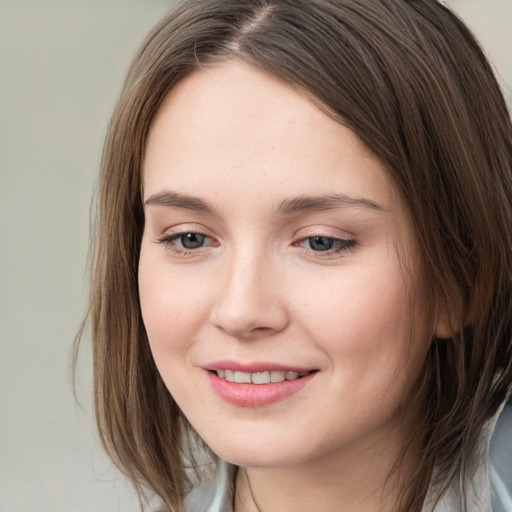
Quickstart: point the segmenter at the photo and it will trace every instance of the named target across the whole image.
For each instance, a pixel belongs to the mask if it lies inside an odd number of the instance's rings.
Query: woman
[[[187,0],[174,9],[151,33],[132,64],[107,137],[101,173],[99,219],[92,274],[89,312],[94,350],[96,414],[100,433],[108,453],[142,493],[146,485],[161,498],[164,510],[217,511],[330,510],[371,511],[511,510],[511,414],[506,402],[511,393],[512,133],[506,106],[488,62],[467,28],[447,8],[432,0]]]

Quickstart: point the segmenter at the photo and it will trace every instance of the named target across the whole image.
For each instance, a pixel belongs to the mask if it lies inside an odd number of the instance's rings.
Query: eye
[[[196,249],[202,247],[205,243],[207,241],[208,237],[199,233],[184,233],[186,234],[177,235],[173,238],[180,243],[183,248],[188,249]]]
[[[333,238],[322,236],[315,236],[317,237],[308,238],[307,243],[312,250],[317,251],[326,251],[331,250],[334,246],[336,240]]]
[[[178,255],[191,255],[200,250],[201,248],[216,245],[214,239],[202,233],[190,231],[191,232],[184,232],[168,235],[158,240],[158,242],[165,246],[166,249]]]
[[[315,236],[311,237],[303,238],[298,245],[305,249],[318,253],[334,254],[348,249],[355,245],[355,240],[324,236]]]

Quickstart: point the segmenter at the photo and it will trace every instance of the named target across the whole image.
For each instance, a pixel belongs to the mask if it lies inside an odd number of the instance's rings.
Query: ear
[[[437,311],[434,326],[434,336],[441,339],[449,339],[454,337],[456,333],[461,331],[463,327],[471,323],[470,313],[465,315],[461,310],[462,308],[459,309],[455,303]]]

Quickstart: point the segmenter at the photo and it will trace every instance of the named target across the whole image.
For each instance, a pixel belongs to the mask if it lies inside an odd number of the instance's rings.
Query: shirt
[[[500,408],[496,415],[485,424],[480,436],[478,450],[482,455],[482,459],[477,467],[467,473],[472,475],[471,480],[466,483],[466,510],[462,507],[458,481],[454,480],[438,502],[433,504],[434,489],[428,494],[422,512],[512,512],[512,404]],[[221,461],[216,478],[204,482],[192,491],[187,497],[185,503],[185,512],[233,512],[234,481],[237,467]]]

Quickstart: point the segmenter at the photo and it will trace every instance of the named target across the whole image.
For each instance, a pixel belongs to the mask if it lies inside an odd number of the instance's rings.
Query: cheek
[[[351,271],[329,275],[321,282],[303,284],[292,292],[296,295],[302,311],[297,316],[301,318],[322,338],[339,337],[352,340],[354,347],[361,348],[361,339],[381,339],[386,335],[397,334],[410,325],[410,303],[407,290],[401,276],[394,270],[372,272],[371,269],[363,271]],[[307,297],[307,301],[301,300],[300,296]]]
[[[424,359],[428,344],[429,336],[424,318],[412,318],[411,284],[405,282],[402,270],[393,265],[382,266],[368,266],[363,270],[332,274],[316,284],[306,283],[295,289],[296,296],[308,296],[307,303],[303,299],[295,315],[308,335],[329,356],[333,370],[339,379],[347,385],[351,382],[358,382],[366,388],[373,389],[374,393],[386,386],[400,373],[407,380],[414,379]]]
[[[139,265],[139,294],[143,320],[151,347],[156,360],[166,354],[185,354],[194,335],[201,327],[206,314],[204,289],[193,280],[180,277],[180,272],[171,272],[165,261],[161,261],[157,258],[152,258],[142,250]]]

